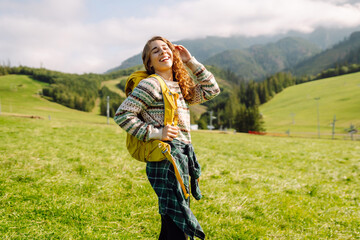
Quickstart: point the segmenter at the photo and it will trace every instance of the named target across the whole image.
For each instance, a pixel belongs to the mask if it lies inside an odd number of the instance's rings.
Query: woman
[[[164,106],[162,93],[160,85],[156,78],[152,77],[142,80],[139,84],[117,110],[114,118],[117,124],[129,133],[143,141],[147,141],[151,139],[157,139],[168,142],[171,147],[171,152],[187,190],[189,193],[189,174],[191,178],[191,193],[197,200],[202,197],[198,185],[198,179],[200,175],[200,168],[191,144],[190,127],[190,114],[188,105],[197,104],[210,100],[221,92],[212,74],[205,69],[190,53],[185,47],[173,44],[165,38],[157,36],[152,38],[146,43],[142,55],[143,63],[148,74],[156,74],[164,80],[170,90],[179,94],[177,104],[178,126],[164,125]],[[170,240],[193,238],[194,236],[204,239],[205,235],[196,218],[191,211],[189,199],[185,199],[178,182],[175,177],[174,170],[169,160],[158,162],[148,162],[146,169],[148,178],[158,197],[162,224],[159,239],[172,239]],[[184,64],[196,75],[197,83],[192,80],[187,71]]]

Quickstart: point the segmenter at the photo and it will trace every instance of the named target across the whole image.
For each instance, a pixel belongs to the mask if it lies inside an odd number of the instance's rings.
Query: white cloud
[[[337,5],[326,1],[294,0],[290,1],[286,0],[269,1],[255,0],[234,0],[222,1],[220,5],[217,0],[197,0],[199,1],[181,3],[177,9],[178,13],[186,13],[185,15],[177,14],[168,11],[162,10],[165,14],[165,18],[172,19],[166,22],[174,22],[174,25],[183,23],[184,26],[189,27],[188,34],[192,33],[196,38],[200,35],[218,35],[227,36],[235,34],[256,35],[276,33],[290,30],[310,31],[319,25],[340,26],[354,26],[360,24],[360,5]],[[160,17],[163,18],[164,14]]]
[[[48,21],[59,21],[63,22],[78,19],[84,15],[83,9],[84,9],[85,0],[64,0],[60,1],[56,0],[23,0],[19,1],[9,0],[0,0],[0,9],[2,9],[2,14],[6,14],[12,16],[22,18],[33,18],[42,19]]]
[[[39,67],[41,63],[46,68],[67,72],[101,72],[118,65],[127,58],[140,52],[147,39],[154,35],[162,35],[172,40],[210,36],[227,36],[239,34],[253,36],[267,34],[282,33],[291,30],[310,32],[315,28],[319,26],[351,27],[360,25],[360,4],[355,3],[351,0],[257,0],[229,0],[220,2],[216,0],[201,0],[172,2],[171,6],[163,5],[152,5],[151,11],[142,16],[124,17],[120,15],[114,15],[94,21],[88,21],[87,17],[96,12],[88,12],[86,0],[73,0],[59,1],[55,0],[21,1],[0,0],[0,61],[5,62],[9,59],[13,65],[23,64],[28,66]]]

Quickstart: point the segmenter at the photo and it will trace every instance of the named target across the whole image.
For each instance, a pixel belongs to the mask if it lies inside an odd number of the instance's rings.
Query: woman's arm
[[[220,93],[220,89],[212,73],[210,72],[200,63],[193,57],[186,63],[186,64],[188,68],[192,71],[196,78],[197,82],[193,91],[191,99],[187,101],[189,105],[199,104],[207,101],[210,100],[215,97]]]
[[[177,136],[178,132],[178,127],[172,126],[166,126],[163,128],[159,127],[155,127],[154,125],[147,123],[138,117],[142,111],[145,111],[156,99],[160,97],[159,94],[161,94],[160,86],[156,79],[145,79],[147,80],[142,80],[139,84],[128,97],[122,103],[116,111],[114,119],[117,124],[127,132],[142,141],[147,141],[151,139],[168,140],[173,140]]]
[[[197,83],[194,89],[191,99],[186,102],[191,105],[202,103],[211,99],[218,95],[220,93],[220,89],[213,75],[200,63],[193,57],[191,55],[189,51],[184,47],[180,45],[174,47],[176,47],[182,60],[193,73],[196,77]]]
[[[133,91],[122,103],[116,111],[114,119],[117,124],[127,132],[140,140],[144,141],[148,141],[152,138],[160,139],[162,135],[162,129],[156,128],[152,125],[145,122],[139,118],[140,113],[148,108],[155,101],[158,96],[160,86],[157,84],[155,79],[149,79],[151,78],[142,80],[139,84]]]

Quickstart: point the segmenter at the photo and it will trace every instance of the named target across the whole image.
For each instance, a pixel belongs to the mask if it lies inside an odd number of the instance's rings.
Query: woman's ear
[[[153,66],[150,59],[147,61],[147,67],[151,69]]]

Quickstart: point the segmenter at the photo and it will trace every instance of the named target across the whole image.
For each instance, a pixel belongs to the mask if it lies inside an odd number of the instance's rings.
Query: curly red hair
[[[192,92],[195,85],[193,81],[185,67],[178,52],[173,44],[168,40],[160,36],[155,36],[149,40],[144,47],[142,54],[143,63],[148,74],[155,74],[154,68],[150,67],[150,43],[156,40],[160,40],[166,43],[172,52],[173,54],[173,64],[172,68],[174,80],[178,82],[183,96],[186,101],[191,99]]]

